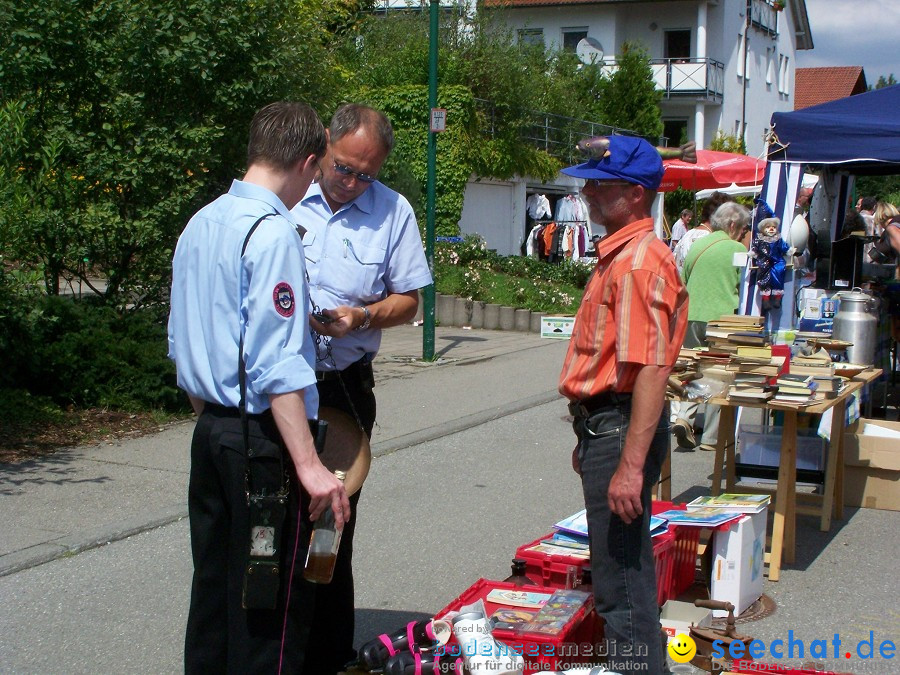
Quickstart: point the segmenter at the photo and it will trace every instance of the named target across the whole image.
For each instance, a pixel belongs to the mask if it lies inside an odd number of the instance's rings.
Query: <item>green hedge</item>
[[[186,409],[186,397],[177,389],[174,366],[167,356],[165,310],[157,308],[136,310],[123,315],[108,306],[93,301],[51,296],[32,298],[29,306],[7,300],[5,304],[6,319],[0,329],[0,344],[4,349],[8,365],[0,380],[0,387],[6,390],[26,390],[36,397],[48,399],[61,406],[104,407],[121,410],[163,409],[173,411]]]

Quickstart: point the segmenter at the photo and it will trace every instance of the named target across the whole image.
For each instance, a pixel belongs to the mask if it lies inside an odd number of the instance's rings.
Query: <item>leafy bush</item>
[[[11,373],[3,383],[8,388],[26,389],[37,397],[46,397],[60,405],[95,406],[124,410],[156,409],[177,410],[186,408],[186,400],[176,387],[174,366],[166,355],[166,331],[163,313],[158,309],[144,309],[121,314],[108,305],[54,296],[37,299],[30,311],[20,313],[19,334],[12,340],[6,339]]]

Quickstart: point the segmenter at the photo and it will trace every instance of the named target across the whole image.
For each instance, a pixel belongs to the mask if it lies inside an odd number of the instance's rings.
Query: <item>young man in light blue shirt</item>
[[[258,112],[251,123],[247,173],[224,195],[197,212],[182,233],[174,254],[168,353],[176,365],[179,386],[186,391],[199,417],[192,440],[189,509],[194,574],[185,645],[185,672],[299,672],[303,666],[314,592],[301,574],[312,519],[331,508],[339,529],[350,516],[350,506],[342,483],[318,460],[309,422],[317,415],[313,344],[308,325],[309,302],[302,246],[291,208],[302,197],[316,173],[318,160],[325,148],[325,132],[315,112],[303,103],[273,103]],[[248,494],[280,493],[287,476],[283,522],[248,507]],[[257,585],[250,568],[271,570],[276,583]],[[246,445],[240,406],[245,401],[249,449]]]

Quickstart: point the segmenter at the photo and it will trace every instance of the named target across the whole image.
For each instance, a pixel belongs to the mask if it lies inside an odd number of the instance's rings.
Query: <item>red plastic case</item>
[[[550,588],[564,588],[566,583],[568,568],[574,564],[579,569],[590,562],[580,557],[561,554],[549,554],[527,550],[543,541],[553,537],[551,533],[519,547],[516,551],[515,557],[526,561],[526,575],[542,586]],[[683,590],[676,590],[675,572],[677,557],[681,549],[676,535],[671,531],[653,538],[653,551],[656,567],[658,590],[657,602],[660,606]],[[691,583],[693,583],[693,567],[691,573]]]
[[[570,664],[588,664],[599,660],[596,655],[598,651],[597,639],[594,635],[594,622],[587,617],[596,616],[593,610],[593,596],[565,626],[562,632],[556,636],[522,633],[494,628],[493,636],[524,656],[525,664],[524,675],[566,667]],[[492,589],[527,591],[530,587],[523,587],[510,583],[481,578],[436,614],[434,618],[440,618],[449,612],[474,603],[479,599],[483,599],[488,618],[496,610],[507,606],[488,602],[485,598]],[[454,637],[444,648],[449,651],[457,644]],[[538,587],[532,587],[535,592],[541,592]]]
[[[694,584],[700,532],[703,528],[691,526],[680,526],[673,524],[669,524],[669,534],[674,537],[672,573],[671,581],[669,583],[669,595],[666,600],[675,598]],[[655,514],[674,509],[684,510],[686,505],[663,501],[653,501],[651,512]]]

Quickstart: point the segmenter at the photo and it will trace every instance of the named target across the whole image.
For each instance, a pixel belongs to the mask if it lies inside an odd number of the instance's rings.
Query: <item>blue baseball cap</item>
[[[564,174],[583,179],[606,180],[622,180],[654,190],[658,189],[663,177],[664,167],[659,152],[644,139],[626,136],[610,136],[609,141],[609,154],[601,159],[595,159],[560,170]]]

